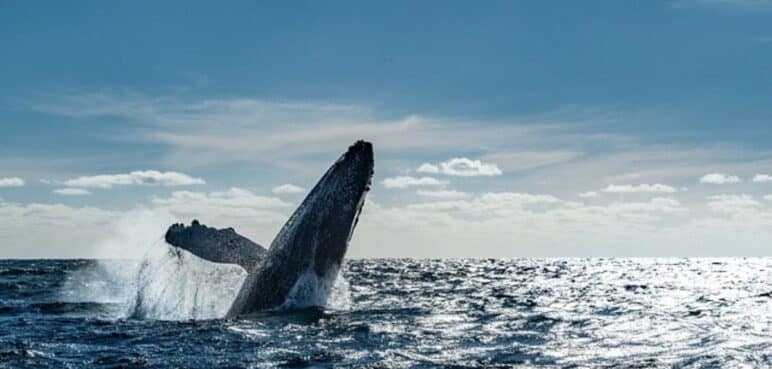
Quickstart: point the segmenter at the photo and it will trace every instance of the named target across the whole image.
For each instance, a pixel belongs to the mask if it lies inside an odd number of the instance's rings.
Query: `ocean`
[[[205,263],[162,261],[149,270],[132,261],[64,260],[0,260],[0,368],[504,368],[772,368],[772,258],[681,259],[518,259],[430,260],[396,259],[347,260],[325,307],[318,307],[318,297],[298,296],[283,309],[236,320],[221,319],[243,278],[242,270]]]

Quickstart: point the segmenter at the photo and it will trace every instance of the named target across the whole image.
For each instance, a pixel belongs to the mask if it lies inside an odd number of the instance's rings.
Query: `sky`
[[[0,2],[0,258],[139,257],[170,223],[198,220],[217,227],[230,227],[266,246],[326,168],[356,139],[373,141],[376,157],[374,183],[347,255],[353,257],[425,257],[772,256],[772,0],[694,0],[690,1],[521,1],[444,1],[224,2]]]

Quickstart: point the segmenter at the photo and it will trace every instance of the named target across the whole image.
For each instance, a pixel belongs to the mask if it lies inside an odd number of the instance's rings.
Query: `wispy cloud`
[[[420,190],[416,192],[420,196],[448,199],[464,198],[470,196],[469,193],[453,190],[440,190],[432,191],[424,190]]]
[[[137,93],[121,93],[101,92],[55,96],[33,105],[34,109],[46,113],[84,119],[112,117],[131,123],[128,133],[113,139],[160,143],[170,148],[166,161],[176,166],[186,165],[190,166],[227,161],[256,161],[285,166],[292,162],[285,159],[306,158],[313,154],[334,152],[357,139],[365,138],[374,142],[380,153],[410,151],[444,153],[452,149],[458,152],[479,152],[489,160],[497,160],[492,155],[511,152],[512,147],[528,148],[529,163],[510,156],[500,158],[508,165],[520,160],[519,166],[535,166],[565,160],[568,151],[565,146],[574,147],[579,140],[555,133],[580,124],[595,124],[598,119],[605,121],[606,117],[594,117],[585,112],[579,112],[579,118],[570,111],[548,114],[513,117],[504,121],[481,122],[411,114],[392,119],[381,119],[369,108],[357,105],[334,104],[323,102],[285,102],[245,98],[188,100],[174,97],[153,96]],[[550,143],[564,147],[558,150],[533,145],[547,134],[553,135]],[[612,138],[607,136],[602,139],[608,142]]]
[[[291,184],[283,184],[273,188],[272,191],[275,194],[293,194],[302,193],[306,190],[304,188]]]
[[[261,242],[270,242],[270,238],[274,236],[278,229],[288,218],[292,209],[290,204],[277,197],[258,195],[247,189],[234,187],[223,191],[204,192],[190,191],[173,191],[170,196],[153,198],[152,203],[155,207],[166,210],[181,220],[189,222],[193,219],[197,219],[206,224],[224,227],[234,227],[254,236]]]
[[[708,207],[716,211],[726,212],[730,213],[734,212],[747,210],[750,208],[756,208],[761,206],[761,204],[753,198],[753,196],[746,194],[722,194],[718,195],[713,195],[708,197]]]
[[[97,188],[108,189],[117,186],[144,185],[173,186],[180,186],[205,184],[204,179],[192,177],[186,174],[178,172],[163,172],[152,170],[147,170],[143,171],[135,171],[124,174],[110,174],[80,177],[64,181],[63,184],[67,186],[81,188]]]
[[[7,178],[0,178],[0,188],[5,187],[21,187],[25,185],[25,181],[21,178],[17,177],[9,177]]]
[[[288,207],[289,204],[278,198],[273,197],[259,196],[248,190],[240,188],[234,187],[224,191],[205,192],[183,191],[174,191],[169,198],[154,198],[153,203],[161,205],[176,206],[194,203],[232,208],[241,208],[245,207],[267,209]]]
[[[519,211],[525,206],[541,204],[555,204],[561,201],[553,195],[509,192],[488,192],[476,196],[472,199],[466,200],[454,200],[426,202],[407,205],[409,209],[418,210],[443,211],[457,211],[462,214],[478,216],[483,215],[487,217],[494,216],[502,216],[509,214],[513,211]]]
[[[481,200],[485,202],[491,203],[514,204],[524,204],[547,203],[556,203],[561,201],[553,195],[543,194],[518,193],[508,192],[489,192],[481,195]]]
[[[667,185],[661,184],[650,184],[628,185],[616,185],[612,184],[607,186],[606,188],[602,189],[603,192],[612,193],[673,193],[677,191],[676,188]]]
[[[85,189],[79,188],[62,188],[60,189],[56,189],[52,191],[52,193],[60,195],[69,196],[82,196],[91,194],[91,192]]]
[[[700,178],[699,182],[707,184],[725,184],[738,183],[742,181],[738,176],[722,173],[712,173],[704,175]]]
[[[678,222],[688,221],[689,207],[676,199],[663,196],[640,202],[613,202],[609,204],[591,206],[563,200],[551,194],[507,192],[490,192],[471,196],[464,199],[420,202],[401,207],[386,207],[376,203],[366,208],[360,224],[362,233],[354,239],[358,247],[367,246],[369,251],[379,256],[404,255],[431,256],[445,249],[457,257],[482,256],[496,250],[496,255],[565,255],[566,251],[560,245],[593,245],[592,250],[603,249],[602,254],[638,254],[643,246],[660,255],[667,255],[674,252],[672,248],[664,247],[665,243],[651,242],[658,237],[669,237]],[[417,249],[410,244],[401,247],[395,234],[401,232],[417,236],[416,242],[425,246]],[[588,247],[576,247],[575,256],[587,251]],[[433,243],[433,239],[444,240],[439,248]],[[630,248],[631,242],[639,242],[635,248]]]
[[[396,177],[390,177],[385,179],[381,182],[384,187],[389,188],[402,188],[422,186],[442,186],[449,183],[446,181],[442,181],[432,177],[427,177],[427,176],[418,178],[410,176],[398,176]]]
[[[182,168],[208,164],[235,161],[260,162],[296,170],[308,170],[309,161],[326,161],[355,139],[364,138],[373,141],[382,161],[400,155],[415,157],[435,156],[454,152],[476,157],[480,163],[461,169],[451,164],[448,171],[455,174],[474,175],[529,170],[515,180],[541,182],[571,175],[573,180],[562,182],[566,186],[597,186],[603,183],[634,180],[651,182],[702,175],[718,165],[728,171],[748,170],[772,163],[772,153],[746,150],[728,144],[672,145],[644,144],[632,136],[606,132],[603,128],[635,118],[621,112],[576,107],[488,121],[409,115],[392,119],[379,119],[377,113],[364,106],[315,102],[284,102],[245,98],[192,100],[166,96],[149,96],[142,93],[76,93],[54,97],[35,105],[35,109],[52,114],[83,118],[116,117],[128,123],[128,132],[112,139],[135,140],[160,144],[165,148],[164,164]],[[443,170],[441,163],[429,163],[421,169],[439,174]],[[607,150],[597,152],[600,144]]]
[[[439,163],[439,165],[428,163],[424,163],[416,169],[420,173],[440,174],[468,177],[477,176],[497,176],[503,173],[495,163],[484,163],[479,160],[474,160],[467,158],[461,157],[459,158],[453,158],[447,161]]]
[[[721,237],[742,234],[738,229],[767,230],[772,217],[765,204],[748,207],[741,223],[736,213],[715,210],[729,207],[730,199],[708,198],[719,186],[694,186],[689,192],[668,184],[687,183],[710,173],[725,176],[717,182],[730,183],[738,176],[720,173],[761,173],[772,166],[772,151],[697,139],[680,144],[660,143],[650,137],[610,133],[606,128],[629,122],[630,116],[621,112],[582,114],[575,111],[484,121],[414,115],[385,118],[362,106],[328,104],[324,102],[288,103],[246,99],[207,99],[191,100],[128,94],[76,95],[76,99],[55,101],[39,110],[86,119],[112,117],[128,124],[127,135],[112,138],[159,144],[165,154],[163,167],[184,168],[202,164],[249,161],[284,168],[318,171],[356,138],[373,140],[378,154],[377,173],[390,173],[369,199],[361,223],[352,252],[359,256],[375,256],[381,250],[402,250],[391,256],[416,256],[416,244],[425,245],[426,256],[515,256],[523,254],[562,255],[574,245],[587,246],[596,254],[664,255],[680,245],[709,243]],[[277,196],[227,190],[218,192],[177,191],[154,199],[150,205],[165,209],[182,218],[209,217],[224,226],[241,226],[270,240],[292,209]],[[490,181],[467,179],[462,192],[448,188],[450,176],[493,176],[497,173],[509,174]],[[627,201],[626,197],[606,195],[610,193],[649,193],[661,196],[643,201]],[[449,239],[455,248],[430,252],[437,239]],[[590,188],[579,197],[596,199],[585,203],[565,200]],[[384,243],[397,244],[406,233],[410,235],[404,247],[383,247]],[[377,196],[385,188],[410,188],[410,191],[388,191],[388,196]],[[38,176],[14,169],[6,172],[31,178]],[[486,251],[467,247],[484,239]],[[672,243],[657,242],[669,236]],[[762,193],[754,193],[755,200],[762,199]],[[456,156],[457,162],[442,160]],[[68,173],[58,178],[76,177]]]
[[[772,182],[772,175],[764,174],[756,174],[753,179],[753,182],[760,183],[765,183]]]

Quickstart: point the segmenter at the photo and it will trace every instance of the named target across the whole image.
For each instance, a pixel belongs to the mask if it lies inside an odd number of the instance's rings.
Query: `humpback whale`
[[[328,289],[337,275],[362,210],[366,195],[370,188],[374,164],[372,143],[360,140],[354,143],[326,172],[283,226],[267,250],[258,244],[236,233],[232,228],[216,229],[202,225],[195,219],[190,226],[174,223],[165,234],[166,242],[175,247],[186,250],[199,257],[214,262],[240,265],[248,274],[225,318],[232,318],[260,311],[281,307],[296,286],[309,278],[328,283],[320,283],[319,288]]]

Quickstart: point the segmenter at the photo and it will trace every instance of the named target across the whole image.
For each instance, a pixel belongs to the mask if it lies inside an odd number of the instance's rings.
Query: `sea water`
[[[326,300],[315,293],[293,295],[293,302],[283,309],[236,320],[222,319],[246,274],[240,268],[213,264],[185,255],[169,255],[161,252],[143,266],[142,261],[100,260],[0,260],[0,368],[364,368],[772,368],[772,258],[694,259],[544,259],[427,260],[391,259],[347,261]]]

